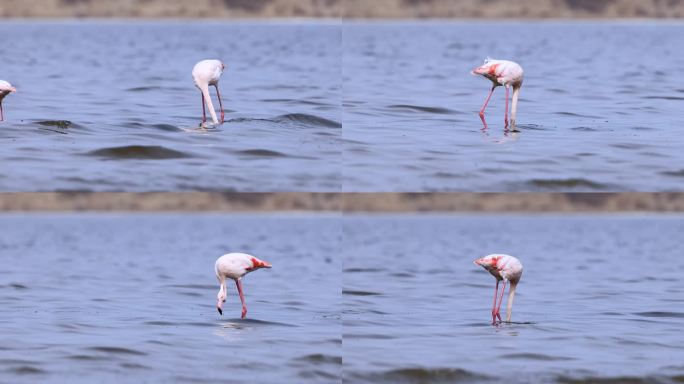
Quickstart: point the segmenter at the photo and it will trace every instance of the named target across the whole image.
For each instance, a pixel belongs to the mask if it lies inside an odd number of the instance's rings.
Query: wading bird
[[[220,285],[220,289],[217,296],[218,300],[217,305],[218,312],[222,315],[222,308],[226,298],[226,285],[225,283],[226,277],[235,281],[242,305],[242,311],[241,318],[245,318],[247,311],[242,286],[241,278],[248,273],[261,268],[271,268],[271,264],[248,254],[240,253],[230,253],[222,256],[217,259],[215,265],[215,272]]]
[[[507,302],[507,311],[506,322],[510,322],[513,302],[517,285],[522,275],[523,267],[520,261],[516,258],[512,256],[504,254],[492,254],[475,260],[474,264],[481,266],[496,278],[496,285],[494,297],[494,303],[492,309],[492,323],[496,324],[497,317],[501,322],[500,309],[507,282],[510,282],[509,294]],[[497,301],[499,282],[503,280],[503,288],[499,297],[498,306]]]
[[[8,94],[16,92],[16,88],[12,86],[9,82],[2,80],[0,80],[0,122],[4,121],[4,118],[2,106],[2,101]]]
[[[192,70],[192,76],[196,87],[201,91],[203,115],[202,126],[204,126],[206,122],[206,116],[205,103],[208,108],[214,124],[219,124],[209,92],[209,86],[211,85],[215,87],[220,107],[221,118],[220,123],[224,123],[224,111],[222,105],[221,97],[219,92],[218,83],[225,67],[225,65],[219,60],[204,60],[197,63]]]
[[[518,96],[523,80],[523,70],[521,66],[514,62],[506,60],[496,60],[487,58],[484,62],[484,64],[470,71],[474,75],[481,75],[492,81],[492,87],[486,100],[479,113],[479,115],[486,129],[487,126],[484,116],[485,109],[496,87],[500,86],[504,86],[506,91],[505,120],[505,126],[507,129],[509,125],[508,114],[508,109],[509,89],[513,87],[510,125],[515,131]]]

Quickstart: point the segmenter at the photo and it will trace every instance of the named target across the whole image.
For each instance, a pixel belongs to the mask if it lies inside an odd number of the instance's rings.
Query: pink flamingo
[[[475,260],[474,264],[482,266],[496,278],[496,284],[492,314],[493,324],[496,324],[497,317],[501,322],[500,309],[507,282],[510,282],[509,294],[507,302],[507,311],[506,322],[510,322],[513,302],[517,285],[522,275],[523,267],[520,261],[516,258],[512,256],[504,254],[492,254]],[[499,282],[503,280],[503,287],[497,306],[497,301]]]
[[[16,88],[12,86],[9,82],[2,80],[0,80],[0,122],[4,121],[4,118],[2,106],[2,101],[8,94],[16,92]]]
[[[509,125],[508,116],[508,110],[509,88],[513,88],[510,125],[515,130],[517,107],[519,93],[523,80],[523,70],[521,66],[513,61],[503,60],[496,60],[487,58],[482,66],[475,68],[471,73],[474,75],[481,75],[490,80],[493,84],[489,94],[479,113],[479,115],[486,129],[487,126],[484,116],[485,109],[496,87],[503,85],[506,90],[505,121],[505,126],[507,129]]]
[[[247,309],[242,288],[241,278],[248,273],[261,268],[271,268],[271,264],[248,254],[240,253],[230,253],[222,256],[217,259],[215,265],[215,272],[220,285],[220,289],[217,296],[218,300],[217,305],[218,312],[222,315],[222,308],[227,296],[225,281],[226,277],[235,281],[242,305],[242,311],[241,318],[246,318]]]
[[[204,60],[197,63],[192,70],[192,74],[195,85],[201,92],[202,98],[202,105],[203,113],[202,126],[205,126],[206,120],[205,102],[208,107],[214,124],[219,124],[209,93],[208,87],[211,85],[215,87],[220,107],[221,118],[220,123],[224,123],[224,111],[222,105],[221,97],[219,92],[218,83],[225,67],[225,65],[219,60]]]

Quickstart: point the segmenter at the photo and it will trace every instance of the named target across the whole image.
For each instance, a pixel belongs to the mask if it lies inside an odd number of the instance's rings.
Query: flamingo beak
[[[14,87],[13,86],[10,90],[10,92],[15,93],[17,92],[16,88]]]
[[[265,268],[272,268],[272,265],[270,263],[266,262],[265,261],[262,267]]]
[[[223,303],[220,299],[217,304],[217,309],[220,315],[222,315],[222,309]]]

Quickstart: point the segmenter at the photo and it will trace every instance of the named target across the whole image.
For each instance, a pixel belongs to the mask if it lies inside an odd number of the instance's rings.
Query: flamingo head
[[[489,271],[496,270],[498,262],[501,257],[502,256],[491,255],[490,255],[474,260],[473,263],[482,267]]]
[[[271,268],[272,266],[271,264],[265,261],[252,257],[251,259],[252,267],[247,269],[249,270],[247,271],[253,271],[262,268]]]
[[[217,305],[217,309],[220,315],[222,315],[222,312],[223,304],[225,301],[226,296],[224,291],[222,290],[218,293],[217,300],[218,298]]]
[[[485,76],[490,75],[492,71],[492,67],[496,65],[497,64],[491,64],[492,59],[488,58],[486,58],[481,66],[474,68],[471,72],[472,75],[481,75]]]

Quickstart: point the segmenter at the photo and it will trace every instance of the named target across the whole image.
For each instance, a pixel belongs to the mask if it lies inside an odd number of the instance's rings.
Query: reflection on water
[[[26,191],[43,190],[119,190],[138,191],[161,190],[310,191],[339,191],[341,183],[340,30],[335,24],[315,23],[104,22],[27,22],[11,21],[0,24],[0,33],[3,37],[1,77],[17,86],[19,93],[5,100],[6,121],[0,124],[0,162],[6,165],[0,178],[0,190]],[[202,113],[200,93],[193,84],[190,72],[195,62],[210,57],[221,58],[228,65],[220,84],[226,115],[225,124],[204,129],[199,128]]]
[[[681,104],[684,94],[678,72],[684,53],[674,48],[684,44],[684,36],[678,23],[444,22],[412,22],[344,23],[344,37],[344,187],[345,191],[600,191],[605,190],[656,191],[681,189],[684,138],[680,133],[684,120]],[[502,88],[495,90],[486,113],[488,128],[484,132],[478,113],[492,84],[488,80],[468,73],[487,56],[518,61],[525,71],[518,112],[518,135],[504,131],[504,93]]]
[[[145,215],[63,214],[35,215],[0,215],[0,252],[5,262],[0,274],[0,322],[3,331],[0,337],[0,382],[202,382],[290,382],[326,382],[341,375],[340,273],[339,244],[340,223],[333,217],[297,215],[231,215],[169,214]],[[240,307],[237,293],[229,289],[223,316],[219,316],[215,307],[218,285],[213,270],[215,259],[227,250],[243,250],[268,259],[275,266],[266,273],[250,274],[244,278],[245,295],[250,310],[248,319],[239,319]]]
[[[345,376],[355,382],[373,383],[532,382],[605,382],[659,382],[666,383],[681,382],[684,372],[681,358],[684,339],[681,330],[684,311],[679,310],[684,302],[682,245],[680,233],[684,230],[684,216],[657,216],[583,215],[579,216],[475,215],[358,215],[344,218],[343,316],[344,364]],[[525,271],[517,289],[512,322],[491,326],[491,303],[495,280],[471,260],[495,252],[511,253],[523,262]]]

